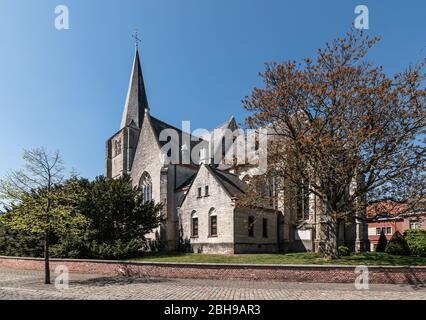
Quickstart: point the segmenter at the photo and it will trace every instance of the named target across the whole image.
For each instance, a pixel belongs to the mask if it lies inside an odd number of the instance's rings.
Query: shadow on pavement
[[[125,285],[134,284],[153,283],[157,283],[174,282],[174,280],[168,279],[151,278],[143,277],[98,277],[96,278],[92,278],[84,280],[76,280],[70,281],[70,285],[79,285],[86,286],[101,287],[113,285]]]

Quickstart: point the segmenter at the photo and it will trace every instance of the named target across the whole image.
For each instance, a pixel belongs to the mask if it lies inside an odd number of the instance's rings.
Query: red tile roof
[[[389,200],[390,201],[384,201],[378,202],[368,206],[366,210],[367,216],[369,218],[376,217],[374,216],[381,214],[379,215],[384,214],[392,216],[396,216],[405,212],[408,208],[407,204],[397,202]]]

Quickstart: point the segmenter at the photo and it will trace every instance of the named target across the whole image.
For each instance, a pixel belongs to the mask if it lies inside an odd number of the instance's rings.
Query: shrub
[[[392,255],[402,255],[400,256],[410,255],[410,249],[405,239],[401,234],[401,233],[397,231],[389,242],[386,247],[385,252]]]
[[[348,247],[342,245],[338,247],[338,255],[341,256],[350,256],[350,251]]]
[[[65,236],[56,244],[51,247],[50,252],[51,256],[55,258],[68,258],[73,259],[80,258],[78,259],[92,258],[90,252],[90,232],[87,232],[82,235],[69,235]]]
[[[90,248],[90,254],[91,258],[98,259],[110,259],[114,260],[119,259],[124,259],[132,257],[137,257],[141,255],[142,246],[140,242],[136,240],[131,240],[127,243],[120,240],[116,240],[113,244],[92,242]]]
[[[405,240],[406,240],[412,255],[416,255],[424,257],[426,257],[426,230],[423,230],[418,229],[414,230],[409,230],[405,231],[404,236]]]
[[[136,240],[132,240],[125,242],[121,240],[117,240],[112,243],[102,242],[98,242],[95,240],[88,240],[87,235],[84,237],[71,237],[63,239],[60,243],[51,247],[51,257],[64,258],[97,259],[107,259],[111,260],[135,258],[140,256],[143,248],[141,241]]]
[[[5,226],[0,224],[0,255],[9,256],[32,257],[43,257],[43,237],[22,232],[13,231],[9,228]]]
[[[383,230],[382,231],[379,238],[378,243],[376,247],[376,252],[385,252],[386,247],[388,243],[388,242]]]

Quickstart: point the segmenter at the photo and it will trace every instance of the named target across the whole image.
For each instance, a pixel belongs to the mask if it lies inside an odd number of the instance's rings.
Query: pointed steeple
[[[142,124],[145,111],[149,110],[145,87],[142,72],[139,56],[138,47],[136,46],[135,54],[133,64],[125,105],[120,128],[121,129],[133,123],[137,125],[140,128]]]

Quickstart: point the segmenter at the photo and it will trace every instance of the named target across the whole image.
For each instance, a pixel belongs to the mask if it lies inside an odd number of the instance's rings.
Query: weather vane
[[[139,44],[141,41],[140,37],[139,39],[139,34],[138,29],[135,29],[135,31],[134,35],[131,36],[135,39],[135,44],[137,50],[139,45]]]

